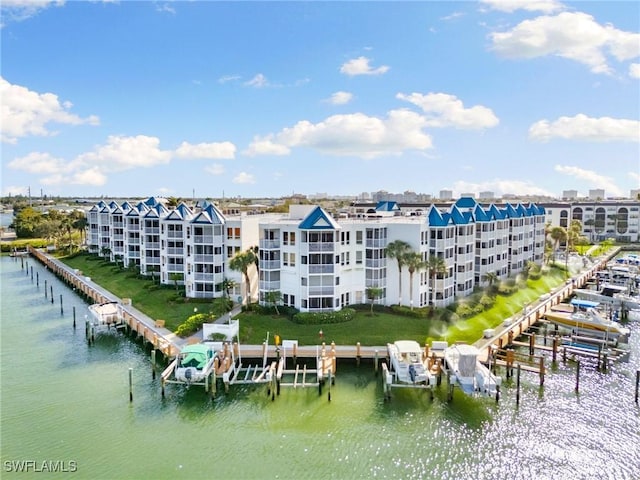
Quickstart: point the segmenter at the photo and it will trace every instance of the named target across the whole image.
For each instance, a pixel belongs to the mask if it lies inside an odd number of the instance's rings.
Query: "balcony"
[[[321,242],[317,243],[308,243],[308,251],[311,252],[334,252],[335,248],[335,244],[330,242]]]
[[[385,288],[386,286],[386,279],[366,279],[365,283],[365,287],[368,288]]]
[[[259,243],[259,250],[279,249],[280,247],[280,241],[278,240],[260,240]]]
[[[160,232],[160,228],[158,227],[146,227],[142,230],[147,234],[159,234]]]
[[[308,265],[308,273],[311,274],[330,274],[334,273],[335,267],[334,269],[334,265]]]
[[[280,285],[281,285],[280,281],[260,281],[259,284],[259,289],[262,291],[273,291],[280,290]]]
[[[280,264],[281,266],[280,260],[261,260],[259,265],[261,270],[276,270],[280,269]]]
[[[194,257],[194,262],[199,263],[215,263],[216,256],[212,254],[195,254]],[[223,256],[219,255],[219,262],[222,263],[222,257]]]
[[[214,240],[214,236],[212,235],[195,235],[194,234],[193,239],[194,244],[213,244]],[[222,240],[218,243],[222,244]]]
[[[367,268],[382,268],[386,267],[386,259],[367,259],[365,264]]]
[[[168,231],[167,234],[167,238],[174,239],[181,239],[185,236],[184,235],[183,231]]]
[[[386,248],[387,244],[387,240],[385,239],[366,239],[366,243],[365,244],[366,248],[376,248],[380,249],[382,248]]]
[[[148,242],[146,243],[145,244],[145,248],[148,249],[154,249],[159,250],[160,248],[160,243],[158,242]]]
[[[182,247],[176,248],[178,247],[170,247],[166,249],[166,253],[169,255],[174,256],[180,256],[180,257],[184,256],[184,250],[186,250]]]
[[[159,265],[160,263],[160,258],[158,257],[145,256],[145,264],[148,265]]]
[[[307,294],[309,296],[333,296],[334,294],[334,287],[332,286],[328,286],[324,287],[308,287]]]
[[[184,265],[182,264],[168,264],[166,267],[167,272],[176,273],[183,273],[184,271]]]
[[[213,273],[205,273],[197,272],[193,274],[193,277],[195,281],[214,282],[215,280],[215,274]]]

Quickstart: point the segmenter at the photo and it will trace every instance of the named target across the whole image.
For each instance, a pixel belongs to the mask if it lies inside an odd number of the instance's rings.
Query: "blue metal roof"
[[[469,222],[469,217],[464,215],[458,208],[455,204],[451,208],[450,217],[454,223],[458,225],[463,224],[468,224]],[[470,212],[466,212],[464,213],[468,213]]]
[[[427,217],[428,221],[428,225],[431,227],[447,227],[451,218],[451,215],[447,213],[441,213],[435,206],[431,206],[429,213]]]
[[[397,202],[393,201],[379,201],[376,206],[374,210],[378,211],[395,212],[400,210],[399,205],[398,207]]]
[[[473,208],[477,205],[477,201],[472,197],[461,197],[456,201],[454,205],[460,208]]]
[[[330,215],[320,207],[318,205],[314,210],[310,212],[304,220],[299,224],[298,228],[305,230],[338,230],[340,227]]]
[[[476,222],[488,222],[494,220],[494,216],[492,210],[486,211],[482,206],[478,204],[473,211]]]

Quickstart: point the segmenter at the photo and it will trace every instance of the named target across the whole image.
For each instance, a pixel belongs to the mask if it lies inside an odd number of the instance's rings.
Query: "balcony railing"
[[[185,249],[181,247],[170,247],[166,249],[168,255],[177,256],[182,256],[184,255],[184,251]]]
[[[160,243],[158,242],[148,242],[146,243],[145,244],[145,248],[150,249],[155,249],[159,250],[160,248]]]
[[[263,250],[270,249],[279,249],[280,247],[280,241],[278,240],[260,240],[259,243],[259,249]]]
[[[167,234],[167,238],[175,238],[182,239],[184,236],[184,232],[182,231],[168,231]]]
[[[216,255],[210,254],[195,254],[194,257],[194,262],[201,263],[214,263],[216,258]],[[218,255],[219,261],[221,264],[222,262],[222,255]]]
[[[160,263],[160,258],[158,257],[154,257],[146,256],[145,259],[145,264],[148,265],[159,265]]]
[[[259,289],[265,291],[271,291],[280,290],[280,285],[281,285],[280,281],[262,281],[260,282],[259,283]]]
[[[281,264],[280,260],[270,260],[266,261],[266,260],[262,261],[261,259],[260,264],[260,269],[263,270],[275,270],[280,269]]]
[[[160,232],[160,228],[158,227],[144,227],[143,230],[146,234],[159,234]]]
[[[180,273],[184,272],[184,265],[182,264],[169,264],[166,266],[166,270],[169,272],[178,272]]]
[[[214,235],[194,235],[193,238],[193,242],[197,244],[213,244],[214,239]],[[218,243],[222,244],[222,240]]]
[[[308,287],[308,296],[332,296],[334,293],[334,288],[333,286],[329,286],[327,287]]]
[[[214,282],[215,280],[215,274],[213,273],[205,273],[197,272],[195,273],[194,274],[194,280],[197,281]]]
[[[386,248],[387,244],[387,240],[385,239],[366,239],[366,245],[365,243],[366,248]]]
[[[319,243],[308,243],[308,251],[311,252],[333,252],[335,248],[335,244],[334,243],[326,242],[321,242]]]
[[[365,264],[367,268],[382,268],[386,267],[386,259],[367,259]]]
[[[368,288],[385,288],[386,286],[386,279],[366,279],[365,282],[365,286]]]
[[[311,274],[330,274],[334,273],[335,267],[334,269],[334,265],[308,265],[308,273]]]

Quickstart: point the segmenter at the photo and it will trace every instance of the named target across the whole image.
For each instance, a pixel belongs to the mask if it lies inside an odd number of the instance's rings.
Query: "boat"
[[[394,381],[405,384],[414,385],[421,384],[427,386],[432,386],[436,384],[437,377],[429,369],[429,359],[423,359],[423,352],[418,342],[409,340],[402,340],[387,344],[388,353],[390,362],[390,373]]]
[[[570,304],[560,304],[549,311],[545,313],[545,318],[555,324],[571,328],[575,328],[588,331],[589,330],[625,337],[629,335],[629,329],[612,320],[605,318],[598,310],[600,303],[593,301],[577,299],[573,299]]]
[[[445,349],[444,354],[444,358],[445,368],[449,375],[449,385],[458,385],[463,392],[470,395],[477,395],[494,396],[498,399],[502,379],[498,376],[494,375],[489,368],[482,364],[479,359],[480,350],[473,345],[463,344],[455,344]]]
[[[124,321],[122,313],[122,308],[120,304],[114,300],[110,302],[101,303],[90,305],[88,308],[93,320],[91,323],[94,327],[110,327],[112,326],[117,327],[123,325]]]
[[[177,358],[174,372],[175,380],[188,385],[201,383],[207,379],[212,372],[216,358],[215,351],[212,345],[204,343],[188,344],[182,348]]]
[[[640,298],[636,295],[630,295],[627,287],[621,285],[617,285],[606,283],[602,283],[598,289],[576,289],[573,293],[580,299],[597,302],[605,304],[609,304],[616,308],[623,307],[633,310],[640,309]]]

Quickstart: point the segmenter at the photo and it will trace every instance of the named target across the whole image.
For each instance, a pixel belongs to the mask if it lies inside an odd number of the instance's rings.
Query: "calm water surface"
[[[632,324],[630,361],[617,364],[607,373],[600,373],[585,361],[581,370],[580,393],[575,392],[575,363],[558,364],[540,389],[537,375],[523,373],[520,407],[515,404],[515,385],[507,383],[499,401],[471,399],[456,390],[453,403],[446,403],[444,386],[432,401],[425,392],[394,390],[393,400],[384,402],[380,380],[369,363],[357,367],[338,364],[338,374],[330,403],[314,389],[284,389],[273,403],[263,387],[234,387],[211,402],[200,387],[185,390],[169,385],[166,398],[161,399],[159,378],[152,379],[148,352],[124,335],[101,335],[91,348],[85,343],[83,323],[88,306],[33,259],[27,262],[34,269],[34,280],[13,258],[1,257],[1,479],[36,478],[119,479],[123,478],[214,479],[495,479],[640,479],[640,408],[634,402],[635,373],[640,367],[640,324]],[[77,465],[74,473],[16,472],[10,466],[21,460],[33,461],[40,471],[44,462],[60,462],[61,466]],[[44,297],[44,280],[53,285],[55,304]],[[133,403],[129,403],[128,368],[133,368]],[[78,329],[72,329],[72,309],[75,305]],[[60,311],[59,294],[63,295],[64,315]]]

